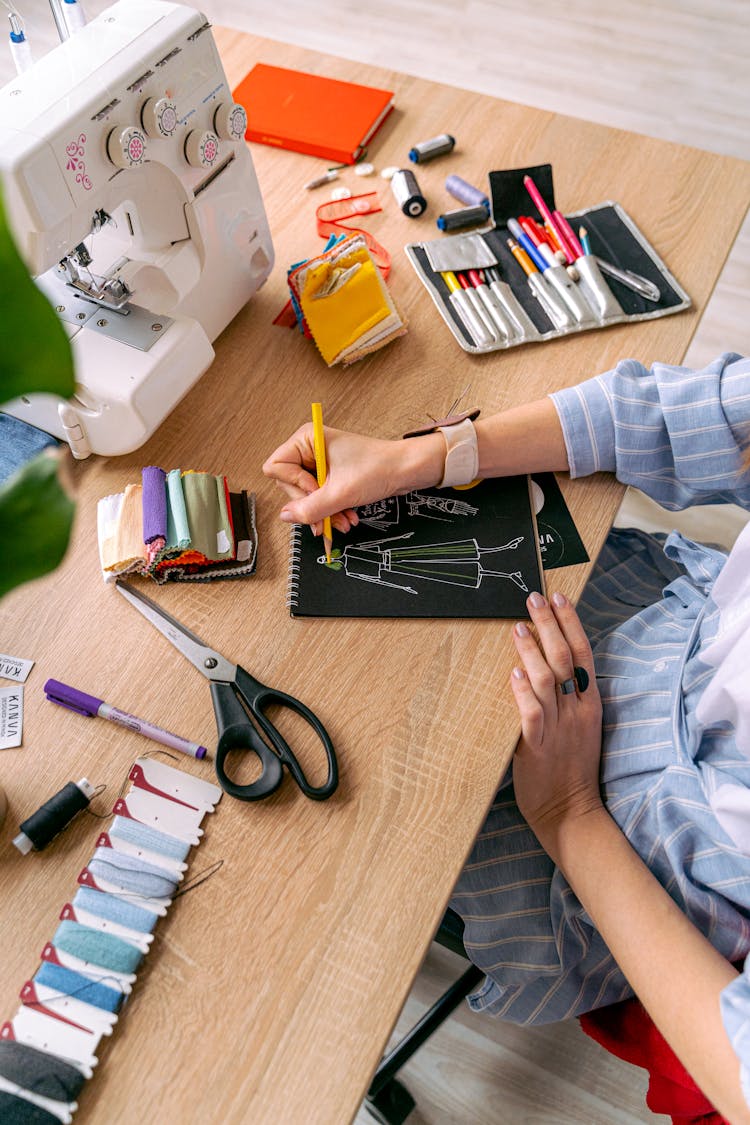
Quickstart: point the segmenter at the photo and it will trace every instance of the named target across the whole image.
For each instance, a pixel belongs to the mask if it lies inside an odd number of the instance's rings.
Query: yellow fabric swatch
[[[340,257],[335,264],[335,268],[345,268],[358,261],[359,267],[339,288],[317,299],[315,294],[327,284],[334,266],[328,260],[309,270],[300,301],[303,313],[320,352],[326,362],[331,365],[341,352],[352,345],[377,324],[392,314],[378,270],[366,250],[355,250],[352,254]]]

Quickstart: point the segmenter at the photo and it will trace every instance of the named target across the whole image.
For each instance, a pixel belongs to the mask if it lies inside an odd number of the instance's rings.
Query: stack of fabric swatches
[[[248,576],[255,571],[257,551],[254,494],[243,491],[230,493],[225,476],[190,470],[173,469],[167,472],[156,466],[143,467],[141,483],[128,484],[123,492],[104,497],[98,501],[97,524],[100,562],[105,580],[111,581],[125,574],[143,574],[160,583],[167,581],[201,581]]]
[[[217,786],[150,758],[137,759],[129,774],[131,789],[115,803],[113,820],[98,837],[95,852],[78,877],[76,895],[62,906],[58,926],[42,950],[40,967],[19,992],[21,1003],[14,1016],[0,1026],[0,1121],[28,1125],[55,1125],[71,1122],[84,1081],[91,1078],[98,1061],[96,1051],[103,1036],[111,1034],[135,982],[138,969],[150,947],[157,922],[167,912],[187,868],[186,856],[203,834],[201,823],[207,812],[212,812],[223,791]]]
[[[331,235],[323,253],[291,267],[288,276],[292,305],[300,328],[304,335],[314,340],[322,357],[330,367],[338,363],[350,364],[377,350],[407,330],[379,269],[372,256],[363,235],[355,234],[348,236]]]

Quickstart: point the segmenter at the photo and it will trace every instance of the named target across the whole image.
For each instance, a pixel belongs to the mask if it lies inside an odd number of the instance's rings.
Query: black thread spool
[[[68,1103],[75,1101],[84,1084],[85,1076],[77,1067],[60,1058],[21,1042],[10,1040],[0,1040],[0,1076],[22,1088],[40,1096]]]
[[[71,822],[78,812],[87,807],[95,792],[88,779],[84,778],[76,783],[69,782],[20,825],[19,833],[12,842],[24,855],[33,849],[40,851]]]
[[[488,210],[482,205],[445,212],[437,218],[436,224],[441,231],[449,231],[486,223],[489,219]]]
[[[417,180],[413,173],[407,169],[398,169],[390,180],[392,190],[402,212],[409,217],[415,218],[421,216],[427,208],[427,201],[421,193]]]

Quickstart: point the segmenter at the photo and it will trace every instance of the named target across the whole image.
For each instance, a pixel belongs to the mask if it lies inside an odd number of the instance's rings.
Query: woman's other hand
[[[559,859],[559,832],[569,820],[603,810],[599,784],[602,731],[602,704],[597,687],[591,649],[576,611],[564,595],[555,593],[550,602],[535,592],[526,601],[538,640],[523,621],[514,627],[514,639],[522,666],[514,668],[510,682],[521,717],[522,735],[514,757],[513,776],[517,805],[544,848],[557,863]]]

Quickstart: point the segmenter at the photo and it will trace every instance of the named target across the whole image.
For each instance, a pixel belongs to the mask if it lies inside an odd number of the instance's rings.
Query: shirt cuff
[[[615,431],[610,398],[604,380],[606,376],[597,376],[573,387],[552,393],[550,397],[557,411],[561,425],[568,458],[570,476],[574,478],[585,476],[598,471],[615,471]]]
[[[745,960],[743,973],[723,989],[720,995],[720,1008],[723,1025],[740,1064],[740,1081],[744,1097],[750,1107],[750,955]]]

